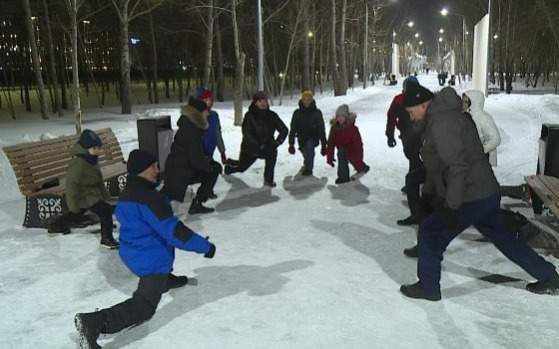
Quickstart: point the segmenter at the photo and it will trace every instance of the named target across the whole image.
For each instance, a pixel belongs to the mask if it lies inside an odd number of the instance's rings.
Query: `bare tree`
[[[341,79],[341,86],[345,92],[348,87],[348,74],[346,52],[346,29],[347,7],[347,0],[342,0],[342,10],[340,28],[340,40],[339,44],[340,48],[340,56],[341,76],[340,81]]]
[[[56,69],[56,59],[53,40],[52,31],[50,23],[49,8],[46,0],[42,0],[42,2],[45,20],[45,25],[47,37],[48,54],[49,58],[49,63],[48,67],[54,94],[54,102],[55,110],[58,114],[61,118],[63,115],[60,96],[59,91],[58,81]]]
[[[207,19],[206,23],[207,29],[205,56],[205,65],[204,71],[203,84],[205,88],[209,88],[211,76],[212,68],[212,62],[213,48],[214,26],[214,22],[215,18],[214,13],[214,0],[208,0],[208,8]]]
[[[288,49],[287,56],[284,69],[282,73],[281,83],[280,90],[279,105],[282,105],[283,94],[285,83],[288,74],[290,59],[291,61],[291,54],[294,46],[295,40],[298,34],[298,29],[302,16],[304,12],[301,8],[296,9],[297,13],[294,26],[291,35],[291,37]],[[307,6],[304,4],[303,2],[303,6]]]
[[[245,80],[244,70],[246,54],[242,50],[240,44],[240,38],[237,12],[238,0],[231,0],[233,33],[236,62],[235,76],[234,97],[234,125],[238,126],[242,125],[243,115],[243,106],[242,102],[244,86],[244,78]]]
[[[159,104],[158,81],[158,62],[157,45],[155,29],[155,26],[153,18],[153,10],[149,14],[149,22],[151,35],[152,47],[152,78],[153,82],[152,86],[153,90],[153,100],[155,104]]]
[[[44,82],[43,81],[40,56],[39,54],[35,36],[35,30],[33,21],[36,19],[32,16],[30,2],[29,0],[23,0],[22,4],[24,8],[26,24],[31,50],[32,59],[37,83],[41,114],[42,119],[48,119],[46,99]]]
[[[345,95],[347,89],[344,89],[338,70],[337,56],[336,29],[336,0],[331,0],[332,9],[331,14],[332,18],[331,29],[331,38],[330,49],[331,57],[330,59],[333,83],[334,87],[334,92],[335,96]]]

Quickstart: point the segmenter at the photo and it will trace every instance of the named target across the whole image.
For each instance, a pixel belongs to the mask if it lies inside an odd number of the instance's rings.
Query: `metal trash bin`
[[[162,172],[164,171],[166,159],[170,152],[174,134],[171,125],[171,120],[170,116],[160,116],[162,117],[138,119],[137,125],[139,148],[150,153],[158,159],[159,165]]]
[[[548,176],[559,177],[559,124],[543,124],[539,141],[539,151],[537,169],[537,174],[542,174]],[[532,204],[534,213],[541,214],[543,210],[543,203],[536,195],[532,195]]]

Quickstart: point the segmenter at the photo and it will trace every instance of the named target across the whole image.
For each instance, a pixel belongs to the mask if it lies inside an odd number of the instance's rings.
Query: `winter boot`
[[[401,293],[410,298],[419,299],[423,299],[431,301],[441,301],[441,295],[440,291],[429,292],[425,291],[420,282],[419,281],[414,284],[406,285],[402,285],[400,288]]]
[[[202,202],[198,199],[195,198],[192,202],[188,212],[190,214],[205,214],[212,213],[216,210],[213,208],[205,207]]]
[[[168,290],[185,286],[188,282],[188,278],[185,276],[177,276],[171,273],[170,273],[168,277],[167,286],[167,290]]]
[[[344,178],[338,178],[335,180],[335,184],[339,184],[338,185],[350,182],[350,179]]]
[[[57,224],[53,223],[52,223],[47,226],[47,230],[49,234],[49,236],[53,236],[56,234],[64,234],[64,235],[72,233],[69,227],[63,227]]]
[[[410,248],[404,249],[403,253],[408,257],[413,258],[418,258],[418,246],[416,245]]]
[[[100,243],[102,247],[104,247],[108,249],[118,249],[119,247],[119,242],[115,240],[115,239],[111,237],[106,237],[108,238],[102,238]]]
[[[96,342],[101,332],[105,322],[103,314],[97,310],[97,312],[87,313],[79,313],[75,315],[74,321],[76,329],[79,335],[80,347],[82,349],[97,349],[102,347]]]
[[[418,220],[415,215],[410,215],[409,217],[397,221],[397,224],[401,226],[406,226],[415,225],[419,223]]]
[[[270,187],[271,188],[275,188],[276,186],[276,182],[272,181],[265,180],[264,182],[264,186]]]
[[[302,172],[301,171],[302,176],[311,176],[313,175],[313,171],[305,168]]]
[[[211,191],[208,196],[210,200],[211,199],[217,199],[218,197],[215,193],[214,191]]]
[[[539,294],[554,295],[559,295],[559,274],[555,271],[552,277],[545,281],[540,281],[532,283],[529,283],[526,287],[527,290],[533,293]]]
[[[401,193],[403,194],[407,194],[407,187],[404,185],[401,189]]]
[[[223,169],[225,175],[229,175],[236,172],[235,169],[237,168],[231,165],[227,164],[226,166],[225,164],[224,171]]]

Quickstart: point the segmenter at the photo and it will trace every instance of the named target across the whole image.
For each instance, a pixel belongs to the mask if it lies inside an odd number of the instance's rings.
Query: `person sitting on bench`
[[[70,227],[81,218],[86,211],[90,211],[99,217],[101,225],[101,246],[111,249],[117,249],[119,244],[113,237],[113,221],[112,217],[114,208],[109,202],[110,196],[106,189],[98,162],[98,158],[102,153],[102,141],[94,131],[86,129],[81,134],[78,141],[70,151],[75,156],[70,160],[66,174],[65,197],[69,211],[53,220],[48,226],[48,233],[70,234]]]

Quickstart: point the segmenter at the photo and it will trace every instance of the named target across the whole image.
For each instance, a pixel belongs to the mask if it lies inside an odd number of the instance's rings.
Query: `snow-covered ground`
[[[345,97],[317,96],[318,104],[328,120],[340,103],[347,103],[358,115],[357,122],[365,142],[365,159],[372,170],[358,182],[340,186],[333,185],[337,173],[317,156],[314,177],[303,179],[296,175],[302,164],[301,155],[290,156],[285,145],[281,147],[276,172],[277,189],[262,189],[263,161],[258,162],[244,174],[222,177],[215,188],[219,198],[211,203],[218,212],[207,216],[186,217],[187,203],[179,208],[186,224],[211,238],[219,248],[213,261],[188,253],[177,252],[174,272],[196,278],[199,284],[165,293],[157,312],[149,322],[115,335],[102,337],[101,343],[107,348],[422,348],[556,348],[559,341],[557,297],[532,295],[523,289],[529,276],[502,256],[492,245],[475,241],[479,235],[471,229],[451,244],[443,262],[443,302],[429,303],[404,298],[398,291],[400,284],[415,281],[416,261],[404,257],[401,250],[414,244],[415,229],[396,226],[396,220],[408,214],[400,190],[407,167],[400,145],[389,150],[384,133],[388,104],[401,87],[375,86],[366,90],[356,89]],[[89,233],[93,228],[78,230],[67,236],[48,237],[44,230],[21,228],[25,204],[4,154],[0,153],[0,258],[3,267],[0,273],[0,348],[75,348],[78,342],[73,325],[73,314],[109,306],[130,297],[138,280],[122,265],[117,252],[98,248],[98,236]],[[486,108],[495,118],[503,137],[496,174],[503,184],[516,184],[536,169],[537,143],[542,122],[559,122],[559,96],[491,95]],[[85,126],[94,129],[112,126],[126,154],[137,146],[135,119],[141,115],[169,114],[178,119],[178,104],[155,109],[151,106],[137,108],[135,117],[118,115],[116,108],[88,112]],[[71,133],[74,127],[69,117],[45,122],[34,120],[0,123],[0,146]],[[217,103],[216,110],[220,113],[229,157],[238,157],[241,130],[232,126],[232,103]],[[293,98],[284,107],[273,107],[288,124],[296,102]],[[421,76],[420,82],[437,90],[435,75]],[[558,267],[559,260],[549,257]]]

